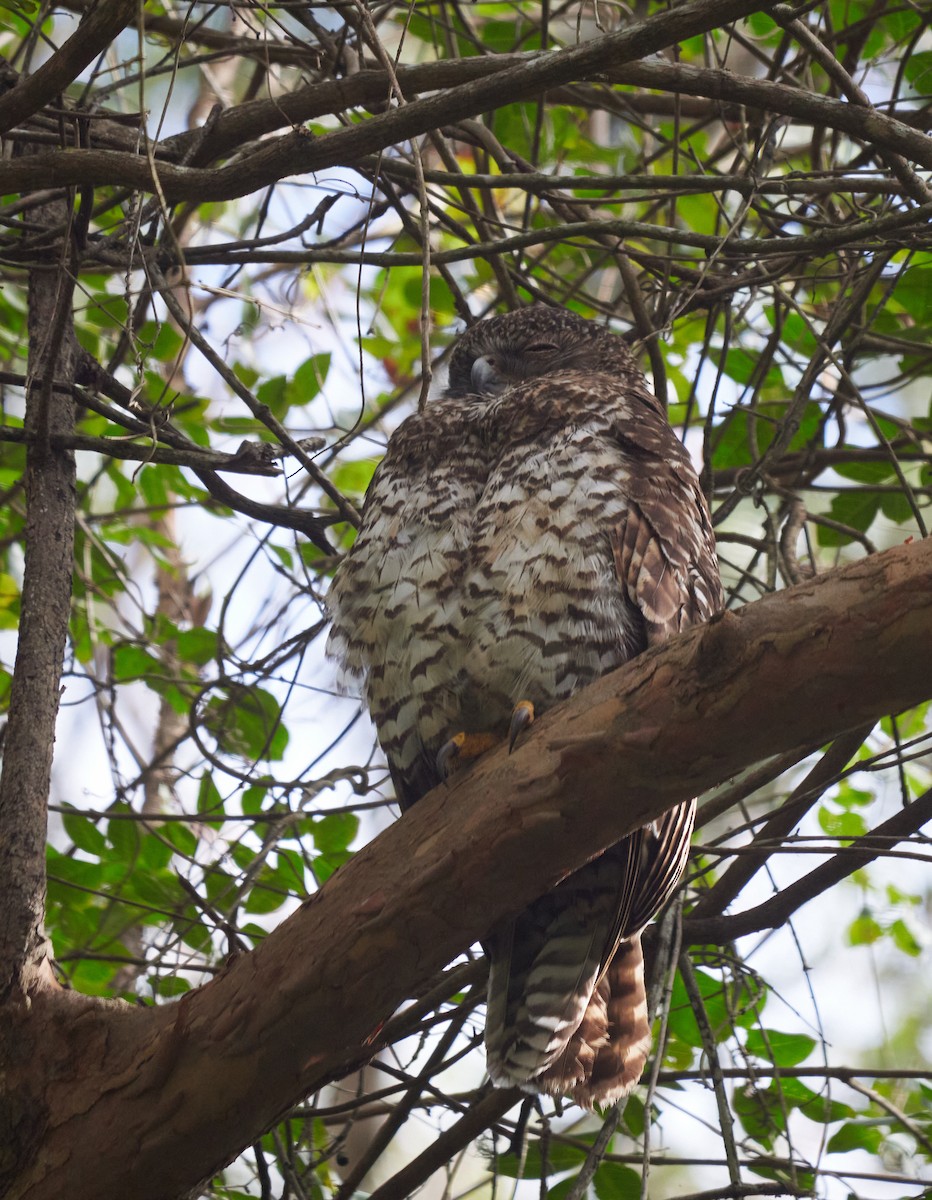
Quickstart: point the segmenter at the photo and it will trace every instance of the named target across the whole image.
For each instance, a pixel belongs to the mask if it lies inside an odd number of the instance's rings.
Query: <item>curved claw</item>
[[[511,753],[520,734],[532,724],[535,718],[535,712],[533,703],[523,699],[515,707],[512,714],[509,730],[509,753]]]
[[[441,778],[446,779],[451,772],[460,766],[475,759],[487,751],[501,744],[501,737],[497,734],[489,732],[470,733],[463,731],[456,734],[442,746],[436,757],[436,766]]]
[[[442,780],[446,780],[456,759],[458,759],[466,739],[466,733],[460,732],[452,737],[441,747],[436,756],[435,762],[438,773]]]

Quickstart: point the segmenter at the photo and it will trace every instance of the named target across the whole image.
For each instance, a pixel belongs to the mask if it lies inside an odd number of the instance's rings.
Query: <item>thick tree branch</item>
[[[66,89],[94,59],[106,49],[117,35],[131,20],[136,9],[135,0],[100,0],[81,21],[76,31],[55,54],[38,68],[34,74],[19,81],[0,101],[0,134],[5,133],[40,109],[60,92]]]
[[[566,50],[536,55],[494,74],[390,110],[359,124],[316,139],[301,129],[260,145],[252,153],[220,169],[201,169],[158,163],[158,187],[167,202],[231,199],[251,193],[282,178],[344,164],[505,103],[521,100],[575,80],[587,79],[769,7],[766,0],[693,0],[676,8],[633,23],[619,31]],[[156,187],[149,161],[117,152],[99,151],[73,156],[87,165],[94,159],[93,174],[103,171],[106,182],[152,191]],[[26,190],[50,185],[41,179],[42,169],[55,163],[54,184],[76,183],[71,176],[77,164],[58,153],[32,156],[27,164],[13,165],[5,190]],[[384,100],[389,93],[383,87],[379,99]]]
[[[572,82],[602,76],[617,83],[706,98],[724,105],[742,105],[846,133],[932,170],[932,137],[881,112],[784,84],[735,75],[731,72],[642,58],[683,39],[690,24],[720,25],[767,6],[760,2],[736,0],[719,14],[706,14],[702,1],[676,10],[680,19],[667,12],[573,49],[544,54],[502,56],[400,68],[397,80],[407,96],[434,87],[436,93],[319,138],[298,130],[267,142],[224,168],[183,165],[157,158],[158,181],[167,202],[233,199],[272,184],[284,177],[357,163],[361,157],[484,111]],[[317,83],[274,101],[253,101],[224,113],[198,146],[197,161],[226,154],[290,121],[296,123],[386,98],[389,83],[386,73],[371,71],[344,80]],[[152,191],[154,186],[149,160],[129,152],[91,149],[65,155],[52,150],[3,166],[6,190],[25,190],[67,184],[110,184]],[[157,150],[174,158],[185,142],[168,142]]]
[[[644,655],[541,718],[512,756],[497,751],[433,793],[354,858],[256,951],[233,959],[225,973],[175,1005],[147,1011],[107,1008],[72,993],[38,992],[31,1017],[44,1036],[10,1075],[8,1086],[26,1091],[35,1077],[62,1081],[50,1090],[41,1151],[7,1194],[12,1200],[91,1199],[118,1191],[142,1200],[179,1196],[249,1143],[297,1098],[375,1052],[382,1020],[500,917],[516,910],[614,840],[678,802],[783,749],[836,734],[932,696],[932,539],[890,550],[746,607]],[[94,1072],[75,1081],[69,1076],[77,1042]],[[117,1122],[122,1132],[118,1146],[102,1134]],[[28,1046],[28,1020],[19,1035]]]

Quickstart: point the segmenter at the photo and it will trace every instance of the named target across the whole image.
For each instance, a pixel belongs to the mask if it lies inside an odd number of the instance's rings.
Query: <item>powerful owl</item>
[[[328,649],[361,684],[402,806],[407,808],[440,782],[452,759],[514,737],[533,717],[662,639],[710,617],[723,603],[709,512],[692,465],[624,342],[604,327],[567,311],[539,305],[477,323],[454,345],[446,393],[400,424],[369,487],[358,537],[338,571],[328,598],[334,625]],[[686,861],[695,812],[691,801],[616,844],[489,935],[484,946],[491,962],[485,1042],[492,1081],[534,1093],[569,1094],[584,1107],[610,1103],[631,1091],[639,1079],[651,1045],[639,932],[674,891]],[[618,803],[625,803],[623,771],[619,768]]]

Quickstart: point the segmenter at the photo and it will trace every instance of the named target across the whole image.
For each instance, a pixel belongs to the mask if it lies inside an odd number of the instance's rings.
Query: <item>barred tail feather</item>
[[[584,1022],[601,967],[599,946],[581,955],[578,934],[575,938],[568,933],[547,939],[531,963],[525,964],[515,960],[521,948],[513,946],[514,926],[499,934],[489,945],[490,963],[489,996],[486,1030],[487,1063],[490,1076],[499,1086],[515,1086],[532,1093],[540,1091],[539,1076],[564,1053],[568,1042]]]
[[[549,1009],[542,993],[531,993],[520,1013],[520,1032],[500,1021],[501,1007],[494,1004],[503,994],[493,976],[486,1038],[489,1073],[498,1086],[515,1086],[532,1094],[571,1095],[584,1108],[611,1104],[629,1093],[640,1080],[651,1046],[640,935],[622,942],[602,977],[586,979],[584,989],[558,995],[560,975],[549,977],[554,991]]]
[[[651,1046],[640,931],[674,891],[686,861],[695,808],[694,801],[680,805],[603,852],[494,933],[489,942],[490,973],[486,1042],[489,1072],[494,1082],[533,1093],[570,1094],[583,1107],[609,1104],[630,1092],[640,1079]]]
[[[639,934],[621,943],[600,984],[607,994],[605,1037],[599,1048],[594,1064],[586,1079],[573,1088],[573,1099],[582,1107],[589,1109],[612,1104],[630,1093],[638,1084],[651,1049],[652,1041],[647,1004],[641,939]],[[551,1090],[543,1079],[545,1090]]]

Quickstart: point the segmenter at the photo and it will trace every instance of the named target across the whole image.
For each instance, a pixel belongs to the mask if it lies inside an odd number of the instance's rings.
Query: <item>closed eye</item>
[[[532,344],[526,347],[526,353],[550,353],[555,352],[559,349],[555,344],[542,342]]]

